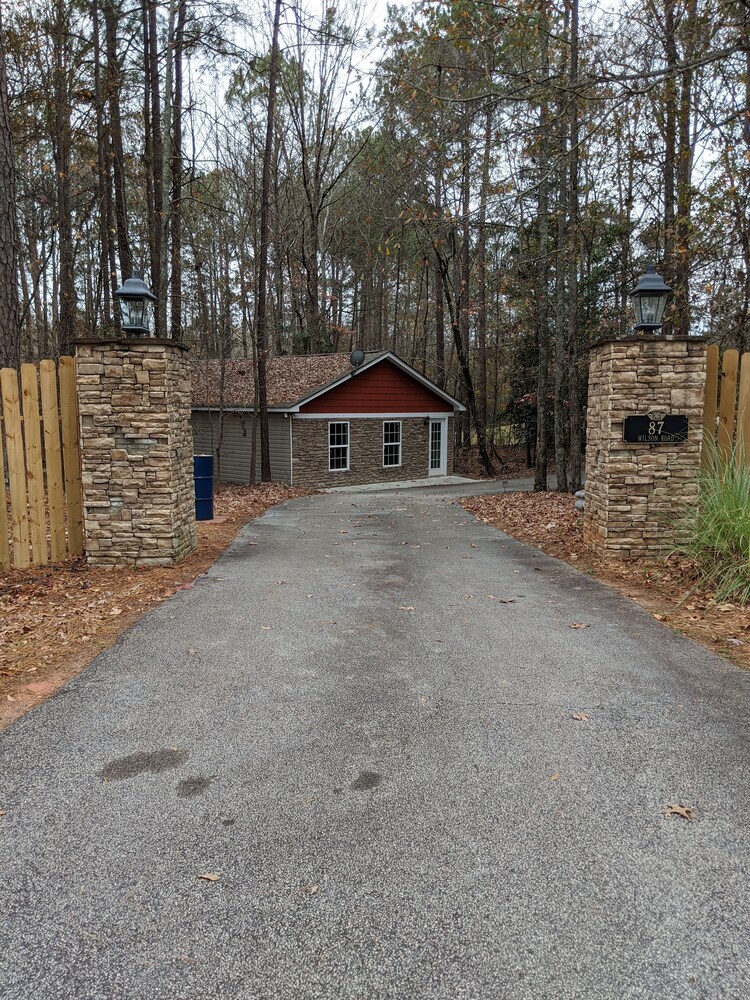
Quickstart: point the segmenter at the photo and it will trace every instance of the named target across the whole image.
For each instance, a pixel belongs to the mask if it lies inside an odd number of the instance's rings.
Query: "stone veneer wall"
[[[144,338],[140,340],[110,340],[82,341],[77,345],[76,363],[81,432],[83,498],[88,564],[105,567],[173,565],[196,548],[191,422],[191,376],[187,348],[175,342]]]
[[[706,346],[702,337],[650,337],[602,341],[592,347],[588,395],[584,541],[602,554],[626,556],[656,555],[670,548],[675,542],[674,515],[697,498],[701,448],[703,399],[706,376]],[[646,414],[652,410],[688,416],[689,440],[682,444],[631,444],[623,441],[624,418],[631,415]]]
[[[383,466],[383,418],[341,418],[348,421],[350,429],[350,469],[346,471],[329,472],[328,425],[332,418],[316,419],[294,419],[292,424],[293,440],[292,466],[293,485],[304,487],[329,487],[353,485],[376,482],[395,482],[428,477],[428,429],[424,416],[399,418],[402,423],[402,463],[399,467],[387,468]],[[447,475],[453,474],[453,417],[447,414]]]

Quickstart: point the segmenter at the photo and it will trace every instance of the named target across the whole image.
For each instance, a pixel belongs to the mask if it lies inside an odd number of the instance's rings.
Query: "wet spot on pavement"
[[[382,780],[382,775],[377,772],[371,771],[364,771],[359,774],[356,780],[352,783],[351,788],[356,791],[364,791],[374,789]]]
[[[159,773],[179,766],[187,760],[188,756],[187,751],[172,749],[164,749],[151,752],[139,752],[109,762],[98,775],[105,781],[123,780],[133,778],[145,773]]]
[[[189,798],[204,793],[209,787],[211,783],[211,779],[204,776],[191,776],[180,781],[177,786],[177,795],[181,798]]]

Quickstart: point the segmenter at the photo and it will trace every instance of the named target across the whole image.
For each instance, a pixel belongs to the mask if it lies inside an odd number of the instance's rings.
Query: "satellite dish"
[[[358,368],[364,362],[365,358],[365,353],[361,350],[355,350],[350,357],[350,362],[353,367]]]

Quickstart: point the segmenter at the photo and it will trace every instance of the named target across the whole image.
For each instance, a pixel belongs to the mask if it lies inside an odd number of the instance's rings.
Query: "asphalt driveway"
[[[1,735],[0,997],[4,1000],[547,1000],[745,999],[749,994],[750,676],[669,631],[615,592],[477,522],[444,494],[422,491],[408,494],[327,495],[287,503],[248,526],[206,575],[151,613],[59,694]],[[692,807],[695,820],[663,816],[670,803]]]

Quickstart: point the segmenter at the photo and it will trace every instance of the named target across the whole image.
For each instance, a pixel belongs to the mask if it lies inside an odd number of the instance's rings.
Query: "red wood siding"
[[[387,360],[378,363],[339,386],[332,389],[300,408],[300,413],[413,413],[436,412],[453,413],[451,405],[391,362]]]

